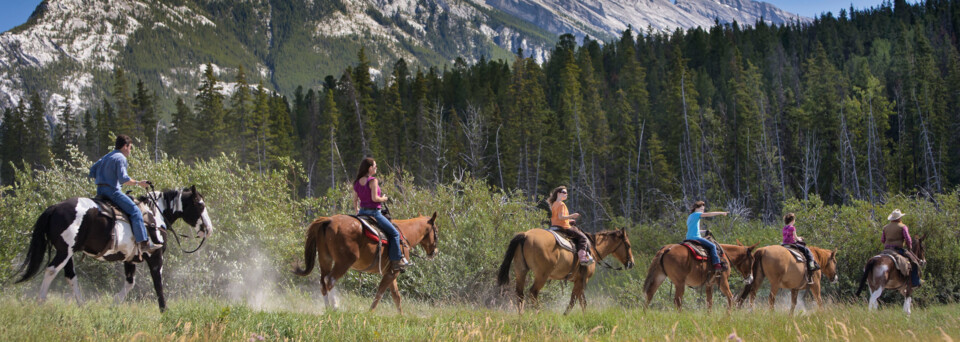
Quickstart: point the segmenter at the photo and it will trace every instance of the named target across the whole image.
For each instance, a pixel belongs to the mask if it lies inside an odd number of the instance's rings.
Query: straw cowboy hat
[[[888,217],[888,221],[898,220],[904,216],[906,216],[899,210],[901,209],[895,209]]]

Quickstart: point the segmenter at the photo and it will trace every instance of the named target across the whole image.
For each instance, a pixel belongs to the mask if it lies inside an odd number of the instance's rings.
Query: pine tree
[[[227,122],[233,126],[229,127],[230,133],[230,141],[236,143],[236,147],[241,164],[251,163],[251,159],[247,159],[249,152],[249,146],[250,142],[246,133],[248,122],[251,118],[250,110],[251,92],[250,86],[246,78],[245,71],[242,65],[239,65],[237,75],[235,80],[236,84],[235,90],[231,99],[230,120]]]
[[[97,151],[97,146],[98,144],[97,139],[98,133],[94,123],[93,115],[90,110],[86,110],[83,115],[82,120],[82,143],[81,150],[88,158],[94,158]]]
[[[195,110],[197,118],[198,144],[197,156],[203,158],[212,157],[222,151],[225,146],[227,135],[227,127],[224,121],[224,112],[222,89],[216,76],[214,75],[212,65],[207,63],[201,85],[197,90]]]
[[[25,149],[23,156],[27,164],[34,168],[43,168],[52,166],[50,143],[50,132],[46,117],[43,101],[38,93],[35,92],[30,95],[29,100],[30,105],[25,118],[26,129],[25,132],[25,144],[20,147]]]
[[[284,157],[293,158],[295,154],[294,140],[296,139],[295,133],[291,123],[290,109],[285,98],[277,95],[274,95],[269,102],[270,114],[270,143],[268,144],[272,149],[267,152],[273,166],[277,166],[276,162],[279,158]]]
[[[94,158],[99,158],[99,155],[105,154],[108,151],[112,150],[114,146],[114,142],[111,138],[121,133],[117,133],[117,119],[113,108],[109,102],[104,98],[102,102],[101,107],[98,111],[96,119],[97,127],[97,150],[94,154]]]
[[[155,102],[156,96],[150,94],[143,81],[138,79],[136,86],[136,91],[132,100],[133,108],[135,112],[135,118],[138,125],[137,132],[137,136],[141,138],[141,142],[145,143],[144,147],[156,147],[158,120],[157,111]]]
[[[66,160],[69,156],[67,155],[68,145],[78,145],[78,128],[75,116],[72,112],[72,108],[70,104],[68,104],[62,109],[60,118],[61,122],[54,130],[53,145],[52,152],[56,158]]]
[[[16,108],[5,108],[3,114],[2,122],[0,122],[0,147],[0,180],[3,184],[12,184],[14,175],[13,168],[14,164],[19,167],[24,159],[24,150],[26,134],[26,127],[24,115],[26,114],[26,108],[22,100]]]
[[[115,110],[116,120],[115,126],[117,130],[113,133],[120,134],[125,134],[134,137],[142,137],[139,133],[137,129],[140,125],[135,114],[129,88],[129,83],[123,68],[116,68],[114,72],[114,86],[112,95],[114,102],[113,109]]]
[[[181,97],[178,97],[175,106],[176,110],[172,115],[172,127],[168,135],[168,141],[164,144],[169,147],[170,153],[185,159],[196,156],[192,153],[198,146],[195,118],[190,108],[186,104]]]
[[[324,138],[321,143],[317,145],[322,155],[329,157],[328,169],[330,177],[330,188],[336,187],[337,180],[336,176],[340,158],[337,145],[337,133],[339,124],[340,116],[334,94],[333,89],[329,88],[326,90],[321,113],[322,117],[318,129],[318,134]]]

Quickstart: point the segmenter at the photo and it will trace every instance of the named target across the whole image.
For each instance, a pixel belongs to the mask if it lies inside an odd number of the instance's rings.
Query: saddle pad
[[[700,260],[708,260],[709,256],[705,248],[701,246],[699,242],[695,240],[684,240],[681,244],[689,250],[694,255],[695,259]],[[718,256],[722,256],[724,254],[722,249],[716,244]]]
[[[369,216],[363,216],[349,215],[355,218],[360,222],[363,229],[363,234],[369,239],[374,242],[380,241],[381,244],[386,246],[390,244],[385,233],[382,231],[374,218]],[[400,238],[406,240],[401,231],[400,231]]]
[[[556,241],[558,246],[567,251],[574,252],[574,246],[572,242],[566,237],[561,235],[556,229],[551,228],[545,229],[554,235]]]
[[[910,261],[907,257],[900,254],[895,251],[889,250],[884,250],[881,255],[889,257],[894,262],[895,266],[900,273],[904,276],[909,277],[911,269],[911,265]]]
[[[792,254],[796,261],[802,263],[806,262],[805,258],[802,252],[795,245],[789,244],[787,245],[781,245],[784,247]]]
[[[129,220],[125,212],[122,210],[111,201],[105,198],[96,197],[98,198],[91,198],[92,201],[97,204],[99,214],[108,218],[118,221],[129,222]]]

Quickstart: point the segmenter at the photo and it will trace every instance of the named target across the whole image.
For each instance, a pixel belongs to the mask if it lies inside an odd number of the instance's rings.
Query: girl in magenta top
[[[361,162],[357,175],[353,183],[354,194],[353,203],[359,215],[363,215],[370,216],[376,219],[381,230],[387,235],[388,245],[388,252],[389,258],[392,262],[395,271],[412,264],[403,255],[400,245],[400,237],[398,229],[381,213],[381,203],[389,200],[381,191],[378,180],[374,176],[377,171],[377,166],[375,160],[371,158],[365,158]]]
[[[782,230],[782,237],[783,235],[782,245],[792,245],[802,251],[807,261],[807,283],[812,285],[813,281],[812,273],[820,268],[809,249],[806,246],[802,238],[796,235],[796,229],[793,225],[796,217],[794,213],[789,213],[783,217],[785,225]]]

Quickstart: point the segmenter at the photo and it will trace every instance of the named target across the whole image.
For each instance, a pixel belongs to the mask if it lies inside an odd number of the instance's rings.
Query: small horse
[[[62,268],[78,303],[82,302],[79,284],[74,268],[72,257],[75,252],[82,252],[102,261],[124,261],[125,285],[117,297],[117,302],[121,302],[134,284],[136,265],[145,260],[149,266],[161,312],[166,309],[162,285],[163,248],[151,253],[138,254],[129,222],[117,221],[111,226],[111,219],[99,214],[98,204],[88,198],[71,198],[47,208],[36,221],[31,240],[26,256],[18,272],[25,272],[16,283],[27,281],[37,274],[50,244],[57,250],[47,265],[39,296],[40,301],[44,301],[52,281]],[[143,214],[145,224],[151,226],[147,233],[155,243],[163,243],[166,239],[166,221],[170,224],[181,218],[194,229],[197,236],[206,237],[212,234],[213,227],[204,203],[203,196],[192,186],[188,189],[153,192],[139,198],[137,202]]]
[[[866,285],[869,284],[871,295],[868,301],[868,307],[871,309],[878,309],[878,300],[884,289],[896,289],[905,297],[903,306],[904,310],[907,314],[911,314],[911,308],[913,287],[909,275],[903,275],[897,270],[893,261],[889,257],[882,255],[876,255],[868,260],[864,269],[856,295],[859,296]],[[913,248],[912,252],[916,255],[921,267],[926,264],[925,253],[923,242],[927,235],[925,234],[913,243]]]
[[[313,221],[307,229],[304,254],[305,268],[296,267],[293,273],[302,276],[310,275],[318,258],[321,278],[321,291],[326,305],[335,309],[339,307],[339,299],[334,287],[337,281],[351,268],[361,272],[383,274],[378,289],[370,310],[374,311],[388,286],[398,311],[402,315],[401,300],[396,279],[400,271],[393,271],[384,246],[377,255],[378,243],[365,236],[360,223],[356,218],[346,215],[338,215],[331,217],[320,217]],[[438,253],[438,234],[439,226],[436,222],[437,212],[430,217],[421,216],[413,219],[391,221],[398,227],[401,234],[411,246],[421,245],[430,260]]]
[[[646,298],[646,306],[649,306],[656,291],[665,279],[669,278],[675,287],[674,302],[678,311],[682,311],[682,299],[687,286],[696,287],[705,286],[707,308],[712,310],[713,285],[717,285],[728,301],[728,310],[732,307],[733,295],[730,289],[728,279],[730,275],[730,269],[725,270],[718,275],[709,269],[713,266],[705,261],[696,260],[689,250],[679,244],[672,244],[662,247],[654,257],[649,268],[644,284],[644,290]],[[745,284],[750,284],[753,278],[752,272],[753,264],[752,254],[756,244],[749,246],[743,246],[739,245],[719,244],[724,253],[722,257],[738,271],[745,279]]]
[[[808,289],[813,295],[818,305],[822,309],[821,289],[820,280],[823,275],[835,283],[838,279],[837,272],[836,250],[829,250],[811,246],[807,246],[822,269],[812,272],[813,284],[807,284],[805,277],[807,271],[805,263],[797,262],[793,255],[784,247],[780,245],[772,245],[757,249],[754,253],[754,264],[753,272],[755,279],[751,286],[746,286],[738,300],[738,304],[742,305],[748,294],[752,306],[755,301],[756,293],[762,285],[765,276],[770,279],[771,286],[769,298],[770,310],[774,308],[776,296],[780,289],[790,289],[792,302],[790,310],[792,315],[796,306],[798,295],[801,290]]]
[[[567,315],[578,300],[583,311],[586,306],[585,289],[587,281],[595,273],[596,265],[580,266],[574,253],[562,249],[557,245],[554,235],[546,230],[539,228],[516,234],[510,242],[499,270],[498,277],[498,286],[504,286],[509,280],[509,271],[513,262],[516,279],[516,292],[518,299],[518,312],[522,314],[524,306],[524,290],[527,273],[533,270],[534,282],[530,289],[534,302],[538,301],[539,292],[548,280],[568,280],[574,283],[570,303],[563,314]],[[605,257],[612,254],[628,269],[634,267],[634,261],[629,240],[625,229],[586,234],[591,241],[598,260],[602,262]]]

